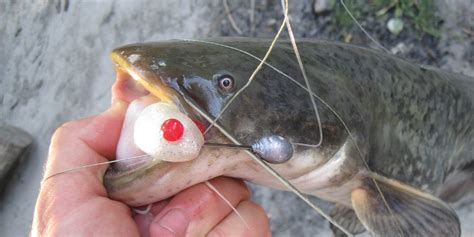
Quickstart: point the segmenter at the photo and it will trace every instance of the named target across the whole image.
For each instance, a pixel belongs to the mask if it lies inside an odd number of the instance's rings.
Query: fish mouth
[[[161,72],[157,72],[149,62],[139,60],[140,54],[131,53],[127,51],[127,46],[113,50],[110,56],[116,68],[117,74],[117,81],[114,86],[115,88],[119,84],[118,89],[114,89],[114,94],[120,94],[121,99],[130,103],[129,109],[135,101],[140,100],[145,97],[153,97],[152,102],[164,102],[176,106],[181,112],[185,114],[193,120],[198,120],[205,126],[209,125],[195,110],[188,105],[184,99],[185,91],[178,91],[179,87],[175,81],[170,80],[168,76]],[[158,173],[164,175],[169,169],[178,165],[177,163],[190,163],[188,162],[170,162],[158,159],[148,158],[138,160],[126,165],[121,165],[122,161],[110,166],[104,177],[104,184],[110,193],[125,188],[138,179],[140,179],[150,174],[156,175],[158,169]],[[209,133],[206,137],[211,137]]]
[[[161,76],[152,72],[150,66],[136,60],[141,57],[140,55],[128,52],[126,47],[116,49],[111,52],[110,57],[115,65],[117,76],[117,80],[114,86],[119,87],[113,92],[119,95],[120,99],[130,103],[129,108],[136,101],[142,98],[151,96],[153,102],[163,102],[174,105],[187,115],[192,112],[188,109],[184,109],[184,104],[181,98],[177,92],[164,83]],[[157,165],[163,165],[166,161],[154,159],[136,161],[126,166],[116,166],[114,165],[110,167],[106,177],[110,177],[117,178],[117,176],[126,177],[132,173],[136,173],[140,171],[144,171]],[[134,113],[140,113],[142,109],[140,109]]]
[[[202,108],[198,108],[201,112],[196,111],[196,104],[192,107],[188,104],[191,99],[181,87],[177,81],[177,78],[173,78],[165,73],[157,69],[157,64],[161,64],[161,63],[149,58],[141,57],[145,59],[140,60],[140,53],[133,53],[126,51],[130,48],[134,49],[138,46],[134,45],[131,45],[113,50],[110,56],[115,66],[118,73],[124,73],[128,79],[133,79],[134,82],[126,81],[130,90],[145,90],[147,94],[154,96],[158,101],[168,103],[177,107],[182,112],[194,120],[198,120],[204,124],[202,125],[208,125],[206,120],[199,114],[204,112]],[[129,102],[136,97],[128,98]],[[188,98],[185,101],[184,97]]]
[[[151,65],[144,65],[144,63],[137,62],[137,58],[140,57],[139,54],[132,54],[126,53],[126,51],[120,48],[112,51],[110,55],[111,59],[115,63],[116,69],[126,73],[137,83],[141,86],[148,92],[157,98],[161,101],[178,105],[182,105],[184,104],[178,95],[178,93],[172,89],[167,85],[163,82],[162,78],[151,69]]]

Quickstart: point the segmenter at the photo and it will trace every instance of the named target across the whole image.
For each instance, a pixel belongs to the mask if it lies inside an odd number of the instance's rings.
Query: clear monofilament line
[[[298,197],[315,211],[322,216],[332,224],[338,228],[348,236],[354,236],[338,223],[334,220],[320,208],[312,203],[307,197],[285,178],[276,172],[272,167],[257,156],[249,150],[244,150],[249,156],[269,173],[274,177],[286,188],[291,192],[298,196]],[[185,102],[196,111],[205,119],[209,122],[213,121],[213,119],[197,105],[185,95],[182,94]],[[226,137],[233,143],[237,145],[242,145],[241,143],[222,127],[216,123],[214,126]]]
[[[237,48],[227,45],[209,41],[198,40],[192,39],[181,39],[182,41],[189,42],[195,42],[212,45],[225,48],[239,52],[252,58],[253,58],[259,62],[263,62],[264,65],[275,71],[286,78],[299,87],[303,89],[307,92],[311,94],[319,101],[326,105],[324,106],[329,106],[323,99],[316,94],[312,92],[310,92],[308,88],[304,85],[297,81],[293,78],[287,74],[277,68],[271,64],[267,63],[268,62],[263,61],[263,59],[256,56],[248,52],[241,49]],[[295,143],[291,143],[298,146],[313,147],[318,147],[318,145],[317,144]],[[207,128],[209,129],[212,127],[210,126]]]
[[[335,115],[338,121],[340,121],[344,128],[344,129],[348,134],[349,138],[353,141],[358,153],[360,158],[364,164],[366,168],[370,171],[370,169],[367,163],[363,157],[363,153],[358,145],[354,136],[348,126],[339,114],[331,105],[318,95],[312,92],[312,96],[322,103],[325,107],[331,111],[331,113]],[[234,50],[255,59],[256,60],[262,62],[262,59],[255,55],[241,49],[237,48],[227,45],[214,42],[197,40],[189,39],[182,39],[183,41],[204,43],[205,44],[213,45]],[[264,64],[289,80],[293,83],[307,92],[310,93],[309,89],[304,85],[299,82],[295,79],[271,64],[264,62]],[[385,198],[382,193],[378,184],[375,180],[373,180],[376,187],[388,209],[391,210],[387,203]],[[315,146],[311,144],[299,143],[292,143],[293,145],[311,147]]]
[[[146,158],[146,159],[150,159],[150,156],[148,155],[142,155],[138,156],[116,160],[109,161],[86,165],[81,166],[72,168],[55,173],[45,178],[44,181],[48,180],[48,179],[61,174],[65,173],[72,172],[88,168],[96,166],[105,165],[115,163],[132,160],[138,160]]]
[[[236,212],[236,214],[246,227],[246,228],[250,230],[251,229],[250,227],[243,217],[238,211],[223,194],[218,191],[217,188],[208,181],[205,181],[205,184],[214,192],[232,209],[235,214]]]
[[[327,102],[313,92],[309,86],[305,79],[306,86],[300,83],[290,76],[286,74],[277,68],[266,62],[266,60],[260,58],[248,52],[234,47],[213,42],[194,40],[185,40],[190,41],[205,43],[227,48],[240,52],[258,60],[262,64],[266,65],[279,73],[306,91],[311,95],[312,103],[314,102],[313,96],[317,99],[333,113],[342,124],[344,128],[347,132],[349,137],[353,142],[358,152],[360,158],[363,162],[366,168],[370,171],[370,169],[367,163],[363,157],[362,152],[356,141],[356,140],[348,126],[341,117]],[[360,25],[341,0],[343,6],[351,17],[366,35],[381,48],[386,51],[389,51],[386,49],[366,32],[364,28]],[[289,32],[292,43],[293,49],[297,45],[293,42],[295,42],[294,37],[291,31],[291,26],[286,19],[288,19],[287,12],[285,10],[285,19],[284,23],[289,25]],[[385,204],[391,213],[391,209],[388,204],[376,181],[373,180],[376,186],[379,193],[384,201]],[[307,144],[301,143],[293,143],[293,145],[312,147],[319,146],[317,145]],[[349,235],[350,235],[346,230],[339,225],[334,224],[344,232]],[[296,48],[295,52],[297,59],[301,60],[298,52]],[[300,60],[299,62],[301,70],[302,68],[302,73],[305,74],[304,67],[301,67]],[[218,118],[217,117],[208,129],[215,124]],[[276,174],[278,179],[285,179],[277,174]],[[286,2],[284,5],[288,6],[287,0],[282,0]],[[332,223],[330,219],[323,215],[325,217]],[[287,6],[283,9],[287,10]],[[294,192],[299,196],[297,192]]]
[[[365,29],[358,21],[353,15],[348,8],[344,2],[344,0],[340,0],[340,2],[343,7],[348,14],[358,27],[362,30],[364,34],[380,48],[384,51],[388,53],[392,53],[387,49],[380,43],[368,33]]]
[[[353,15],[346,5],[344,1],[345,0],[340,0],[340,3],[351,18],[366,36],[380,48],[387,53],[391,54],[392,53],[379,42],[369,34]],[[378,193],[380,194],[383,201],[390,214],[393,216],[393,212],[388,203],[377,182],[373,177],[372,180],[376,187]],[[352,135],[347,126],[343,121],[344,120],[340,119],[354,143],[366,168],[370,171],[370,168],[365,160],[363,159],[361,150],[355,141]],[[394,218],[397,224],[398,229],[400,232],[401,236],[404,236],[400,224],[396,218]],[[334,110],[334,114],[339,118],[339,115],[337,115]]]
[[[284,10],[285,17],[286,21],[286,25],[291,42],[295,55],[306,85],[313,108],[318,125],[319,135],[319,140],[317,144],[298,144],[303,145],[310,147],[318,147],[322,145],[323,139],[322,125],[318,109],[314,98],[312,95],[313,94],[303,63],[301,58],[291,26],[290,19],[287,15],[288,14],[288,10]],[[285,8],[285,0],[281,0],[281,4],[283,8]],[[287,8],[289,6],[287,5],[286,5]]]
[[[270,55],[282,31],[283,31],[288,14],[286,13],[283,21],[277,33],[273,39],[270,46],[262,60],[258,65],[257,67],[252,73],[249,79],[245,85],[235,93],[222,109],[219,114],[215,117],[215,119],[210,122],[210,124],[203,134],[205,134],[211,129],[226,110],[232,103],[243,91],[247,89],[247,88],[255,78],[255,77],[265,63],[265,62]],[[285,11],[289,10],[288,9],[288,3],[286,0],[286,6]]]

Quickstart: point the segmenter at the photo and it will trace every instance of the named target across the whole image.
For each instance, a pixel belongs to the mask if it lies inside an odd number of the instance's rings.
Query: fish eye
[[[226,74],[218,77],[218,84],[221,89],[227,92],[231,90],[234,86],[234,78],[231,76]]]

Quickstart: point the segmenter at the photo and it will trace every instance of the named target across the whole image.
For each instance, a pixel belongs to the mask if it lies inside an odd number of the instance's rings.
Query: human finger
[[[150,226],[150,236],[203,236],[208,232],[231,212],[232,208],[214,191],[205,184],[201,183],[185,190],[175,196],[170,202],[154,219]],[[209,181],[228,201],[233,207],[242,201],[250,198],[250,194],[248,189],[242,181],[226,177],[220,177]]]
[[[209,237],[231,236],[260,237],[264,237],[271,236],[269,225],[269,221],[267,216],[263,208],[259,206],[255,203],[249,200],[245,200],[238,204],[236,209],[239,215],[235,212],[230,213],[229,215],[210,231],[206,236]],[[245,220],[245,223],[242,222],[242,219]]]
[[[170,202],[170,198],[165,200],[159,201],[152,204],[140,207],[133,208],[135,213],[134,215],[134,219],[137,224],[140,234],[141,237],[149,237],[149,228],[154,219],[154,217],[160,213],[168,204]]]
[[[96,166],[76,172],[69,172],[54,176],[50,176],[73,167],[77,167],[87,164],[93,164],[107,160],[104,156],[113,157],[113,153],[120,131],[126,105],[116,103],[108,110],[100,115],[65,124],[55,132],[51,143],[48,161],[44,177],[52,177],[43,181],[35,209],[32,234],[47,234],[84,233],[90,230],[89,228],[95,228],[98,233],[112,233],[121,228],[113,228],[101,229],[99,223],[112,223],[113,219],[120,217],[123,222],[122,229],[132,232],[136,232],[129,208],[125,205],[108,199],[105,189],[102,183],[102,179],[106,166]],[[81,222],[82,226],[78,226],[75,222]]]
[[[125,112],[127,107],[126,103],[117,101],[106,111],[96,116],[66,123],[56,130],[51,140],[48,159],[45,172],[45,178],[58,172],[85,165],[107,161],[107,158],[114,158],[117,144],[120,134]],[[86,171],[93,172],[101,178],[105,170],[106,166],[95,166],[87,169]],[[79,173],[88,173],[86,172],[76,172]]]

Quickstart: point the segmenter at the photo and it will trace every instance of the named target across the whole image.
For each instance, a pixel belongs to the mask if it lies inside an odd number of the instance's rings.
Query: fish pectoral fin
[[[354,235],[362,233],[366,231],[365,227],[361,223],[355,213],[354,210],[345,206],[340,204],[336,204],[334,208],[331,210],[330,215],[333,219],[336,222],[348,230],[352,234]],[[332,224],[329,225],[332,231],[334,236],[339,237],[343,237],[348,236],[338,228]]]
[[[466,165],[461,169],[448,175],[445,180],[445,181],[438,192],[438,196],[443,200],[447,202],[454,202],[459,200],[468,193],[473,192],[474,190],[474,162],[472,162]]]
[[[455,212],[449,206],[439,199],[429,194],[401,183],[397,181],[373,174],[369,176],[363,177],[361,187],[354,189],[351,195],[352,205],[357,216],[365,227],[376,236],[460,236],[460,222]]]

